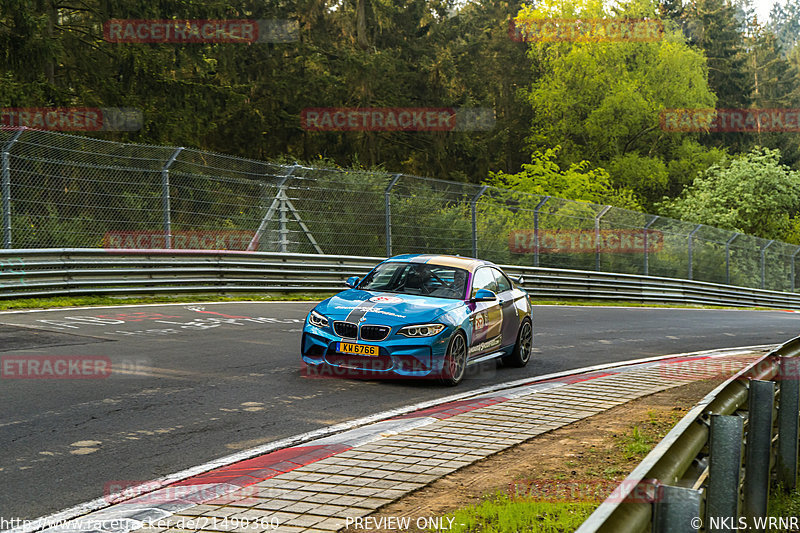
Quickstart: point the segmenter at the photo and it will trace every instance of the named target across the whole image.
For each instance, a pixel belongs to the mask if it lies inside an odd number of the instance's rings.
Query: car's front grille
[[[380,341],[386,338],[392,329],[388,326],[376,325],[361,325],[360,334],[361,339],[369,341]]]
[[[337,335],[344,338],[357,338],[358,332],[358,325],[354,323],[338,321],[334,321],[334,330]]]

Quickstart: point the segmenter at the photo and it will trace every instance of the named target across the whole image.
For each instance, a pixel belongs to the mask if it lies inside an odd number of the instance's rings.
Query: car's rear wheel
[[[450,341],[445,357],[440,379],[444,385],[455,386],[461,382],[466,372],[467,360],[466,338],[462,332],[458,331],[453,336]]]
[[[513,351],[504,361],[511,366],[518,367],[524,367],[529,362],[532,350],[533,340],[533,334],[531,319],[527,318],[523,320],[518,333],[518,338]]]

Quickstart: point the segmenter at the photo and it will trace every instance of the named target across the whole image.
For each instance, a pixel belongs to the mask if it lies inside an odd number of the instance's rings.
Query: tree
[[[769,21],[767,26],[774,34],[785,57],[795,48],[800,32],[800,2],[797,0],[786,0],[785,5],[778,2],[774,3],[769,16]]]
[[[800,210],[800,174],[780,162],[780,151],[754,147],[749,153],[731,158],[727,157],[698,176],[679,198],[662,202],[659,207],[662,214],[685,220],[749,234],[770,239],[785,239],[793,225],[793,219]]]
[[[669,108],[706,108],[715,106],[715,98],[708,85],[705,56],[688,46],[677,31],[667,29],[662,40],[650,42],[531,43],[529,53],[536,69],[526,98],[534,113],[529,139],[532,151],[542,151],[557,144],[564,146],[557,156],[561,167],[585,161],[610,171],[613,186],[632,189],[646,207],[671,189],[669,179],[688,181],[694,177],[675,176],[664,171],[667,162],[692,134],[663,132],[660,127],[659,113]],[[520,17],[575,16],[576,3],[565,7],[544,5],[536,9],[522,9]],[[627,12],[633,17],[653,16],[655,7],[634,4]],[[586,9],[590,17],[603,8],[592,5]]]
[[[744,23],[737,18],[737,6],[729,0],[697,0],[692,2],[686,12],[688,23],[690,43],[702,49],[707,59],[708,67],[708,84],[717,97],[717,107],[722,108],[746,108],[751,103],[752,83],[747,74]]]
[[[607,172],[601,168],[591,168],[587,160],[572,164],[566,169],[562,169],[555,160],[560,146],[542,152],[535,152],[531,157],[531,163],[523,164],[520,172],[513,174],[501,172],[492,172],[485,183],[490,186],[508,189],[522,193],[576,200],[598,204],[610,204],[621,208],[636,209],[641,208],[631,191],[626,189],[615,189]]]
[[[800,104],[800,89],[797,83],[799,78],[797,65],[783,55],[780,44],[774,33],[765,26],[755,23],[751,25],[748,37],[748,51],[747,72],[751,79],[753,87],[752,99],[754,107],[762,109],[793,108]],[[760,132],[747,134],[745,146],[758,146],[779,149],[782,155],[782,162],[795,167],[800,161],[800,149],[795,134],[784,132]]]
[[[798,102],[798,96],[797,85],[798,69],[788,60],[783,55],[779,41],[773,33],[765,27],[760,25],[754,25],[748,42],[750,50],[748,56],[747,71],[751,79],[753,88],[752,99],[755,107],[762,108],[790,107]]]
[[[524,140],[531,113],[516,93],[529,80],[524,45],[508,39],[508,22],[517,9],[512,1],[487,0],[465,3],[452,0],[283,0],[279,2],[168,0],[157,2],[110,0],[0,0],[0,106],[15,107],[83,106],[139,108],[144,114],[144,126],[139,132],[89,134],[115,140],[187,146],[264,159],[316,160],[321,156],[340,165],[362,164],[450,179],[481,181],[490,168],[513,169],[524,161]],[[496,111],[497,126],[489,131],[439,132],[307,132],[300,127],[300,115],[306,107],[485,107]],[[295,42],[236,44],[214,43],[111,43],[103,40],[103,23],[110,19],[271,19],[299,21],[299,40]]]

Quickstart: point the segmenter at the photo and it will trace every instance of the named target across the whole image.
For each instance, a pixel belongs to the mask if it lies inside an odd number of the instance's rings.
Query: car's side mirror
[[[355,288],[358,284],[360,280],[361,279],[357,276],[352,276],[348,278],[347,278],[346,282],[345,282],[347,286],[351,288]]]
[[[486,289],[479,289],[471,300],[476,302],[487,301],[493,301],[497,299],[496,295],[493,291]]]
[[[516,281],[517,285],[523,285],[524,283],[524,279],[523,275],[520,275]]]

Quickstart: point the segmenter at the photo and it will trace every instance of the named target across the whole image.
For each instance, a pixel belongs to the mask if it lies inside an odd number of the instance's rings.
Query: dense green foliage
[[[662,111],[675,108],[800,107],[800,49],[796,48],[800,0],[787,0],[775,6],[768,21],[758,21],[744,0],[631,0],[610,5],[596,0],[521,2],[497,0],[326,0],[234,1],[0,0],[0,107],[94,106],[139,108],[145,117],[140,131],[91,133],[104,139],[193,147],[261,159],[288,161],[324,161],[347,167],[384,169],[446,179],[516,188],[525,191],[666,214],[799,242],[800,197],[766,205],[756,218],[723,202],[714,216],[694,201],[720,183],[710,178],[741,163],[754,170],[748,176],[772,176],[780,164],[787,176],[800,167],[800,145],[794,133],[715,133],[663,131],[658,120]],[[104,41],[102,24],[110,19],[291,19],[300,23],[297,41],[241,44],[124,44]],[[313,132],[302,129],[301,112],[309,107],[481,107],[494,109],[497,124],[488,131],[393,132],[379,131]],[[664,21],[663,39],[646,42],[522,42],[509,38],[509,23],[528,17],[621,17]]]
[[[694,183],[678,198],[664,203],[661,208],[664,213],[687,217],[694,221],[723,229],[733,230],[765,238],[787,237],[794,226],[800,225],[790,214],[796,210],[800,196],[800,174],[779,163],[779,151],[755,149],[750,153],[731,159],[725,158],[718,164],[712,166],[695,179]]]

